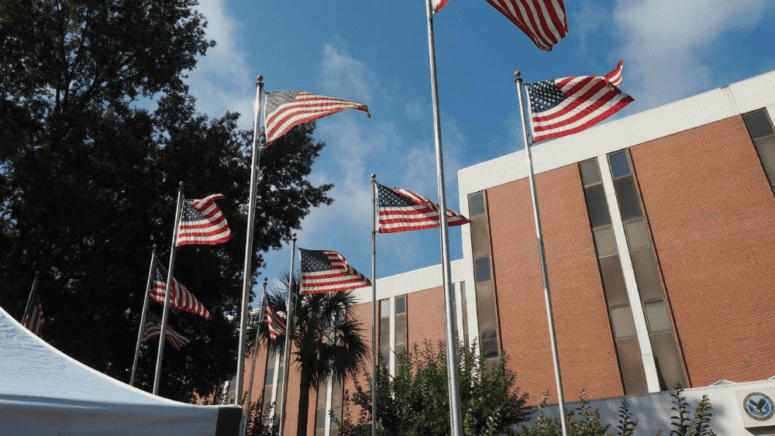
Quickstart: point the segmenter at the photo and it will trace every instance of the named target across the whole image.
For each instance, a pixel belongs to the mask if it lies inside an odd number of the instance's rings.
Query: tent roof
[[[239,416],[241,408],[191,405],[158,397],[107,376],[86,366],[64,354],[30,332],[0,307],[0,420],[0,434],[10,430],[13,435],[63,435],[67,434],[90,435],[155,435],[160,434],[221,435],[224,427],[234,427],[225,423]],[[221,416],[221,431],[217,431],[220,411],[230,419]]]

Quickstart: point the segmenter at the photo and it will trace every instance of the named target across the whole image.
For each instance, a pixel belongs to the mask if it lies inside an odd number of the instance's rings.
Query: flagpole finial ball
[[[516,79],[520,79],[521,77],[521,73],[520,71],[516,71],[515,70],[514,75]]]
[[[179,187],[181,187],[181,188],[185,186],[185,183],[182,181],[179,182]]]
[[[157,244],[153,244],[153,250],[155,251],[157,248]]]
[[[294,231],[291,236],[292,236],[293,239],[296,239],[297,235]]]
[[[257,77],[257,81],[259,82],[263,82],[263,78],[264,79],[262,75],[258,75]]]
[[[374,180],[376,178],[376,174],[372,173],[371,175],[371,179]]]

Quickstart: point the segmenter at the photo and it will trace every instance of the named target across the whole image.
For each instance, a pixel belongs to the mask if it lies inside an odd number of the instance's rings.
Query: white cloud
[[[641,109],[646,109],[697,93],[714,86],[714,69],[704,60],[713,55],[714,44],[722,43],[722,38],[733,32],[748,32],[774,11],[775,3],[770,0],[642,0],[638,1],[618,0],[614,10],[614,18],[617,28],[616,33],[624,40],[616,55],[625,58],[625,82],[623,88],[637,97],[636,101]]]
[[[427,103],[425,99],[415,99],[407,101],[405,108],[406,115],[411,119],[415,121],[425,121],[429,118],[429,114],[432,114],[432,110]]]
[[[367,104],[371,102],[374,94],[379,85],[376,76],[364,63],[349,56],[341,45],[344,45],[340,40],[338,46],[331,44],[326,44],[324,48],[323,72],[323,83],[327,90],[336,94],[332,96],[349,99],[357,99]]]
[[[246,65],[247,54],[238,46],[236,34],[242,25],[228,14],[226,8],[226,0],[200,0],[200,4],[196,7],[207,19],[206,38],[216,40],[216,46],[208,50],[206,56],[200,57],[194,70],[190,72],[186,82],[190,87],[190,92],[197,100],[197,109],[211,118],[223,116],[227,111],[240,113],[239,127],[243,129],[252,129],[254,119],[255,85],[255,76],[250,74]]]

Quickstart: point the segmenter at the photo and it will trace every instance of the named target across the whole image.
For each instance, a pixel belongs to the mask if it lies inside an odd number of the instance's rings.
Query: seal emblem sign
[[[752,418],[756,420],[763,421],[770,419],[773,415],[774,409],[773,404],[773,400],[763,393],[755,392],[746,396],[744,402],[744,408],[747,414]]]

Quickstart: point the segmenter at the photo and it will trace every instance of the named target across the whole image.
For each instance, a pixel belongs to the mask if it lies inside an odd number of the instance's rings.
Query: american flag
[[[270,338],[273,342],[276,341],[277,337],[284,335],[286,331],[286,323],[274,309],[272,306],[267,305],[262,323],[267,324],[270,336]]]
[[[190,338],[182,335],[176,331],[169,325],[167,325],[165,331],[165,335],[168,342],[174,347],[179,350],[184,345],[190,342]],[[161,325],[156,322],[147,322],[141,341],[142,344],[151,339],[160,335]]]
[[[568,30],[564,4],[564,0],[486,0],[511,21],[531,39],[539,49],[549,51],[563,38],[567,35]]]
[[[22,323],[26,328],[39,337],[42,337],[42,329],[44,325],[44,320],[42,312],[42,307],[39,294],[35,288],[30,299],[29,307],[24,315]]]
[[[186,311],[197,314],[209,320],[213,318],[209,312],[183,285],[173,278],[172,285],[170,292],[170,307],[174,307]],[[156,263],[154,275],[154,282],[150,294],[151,299],[163,305],[165,298],[167,273],[164,267]]]
[[[215,200],[224,199],[222,194],[214,194],[202,199],[185,201],[182,207],[176,246],[191,245],[213,245],[226,242],[233,236],[226,220]]]
[[[620,91],[618,87],[621,83],[623,62],[620,60],[615,70],[605,76],[590,76],[570,77],[525,84],[532,113],[532,130],[534,142],[570,135],[580,132],[596,124],[613,115],[633,101],[632,97]]]
[[[306,92],[290,91],[279,91],[266,93],[266,115],[265,119],[266,133],[266,147],[286,133],[295,126],[349,109],[356,109],[364,112],[370,117],[369,109],[365,104],[336,98],[321,96]]]
[[[439,206],[426,198],[405,189],[390,188],[377,183],[378,191],[379,233],[390,233],[425,229],[430,228],[439,228]],[[451,210],[447,210],[448,226],[455,226],[470,223],[465,217]]]
[[[332,250],[308,250],[300,248],[301,278],[301,294],[308,294],[349,290],[372,285],[370,281],[355,269],[351,267],[340,253]]]

